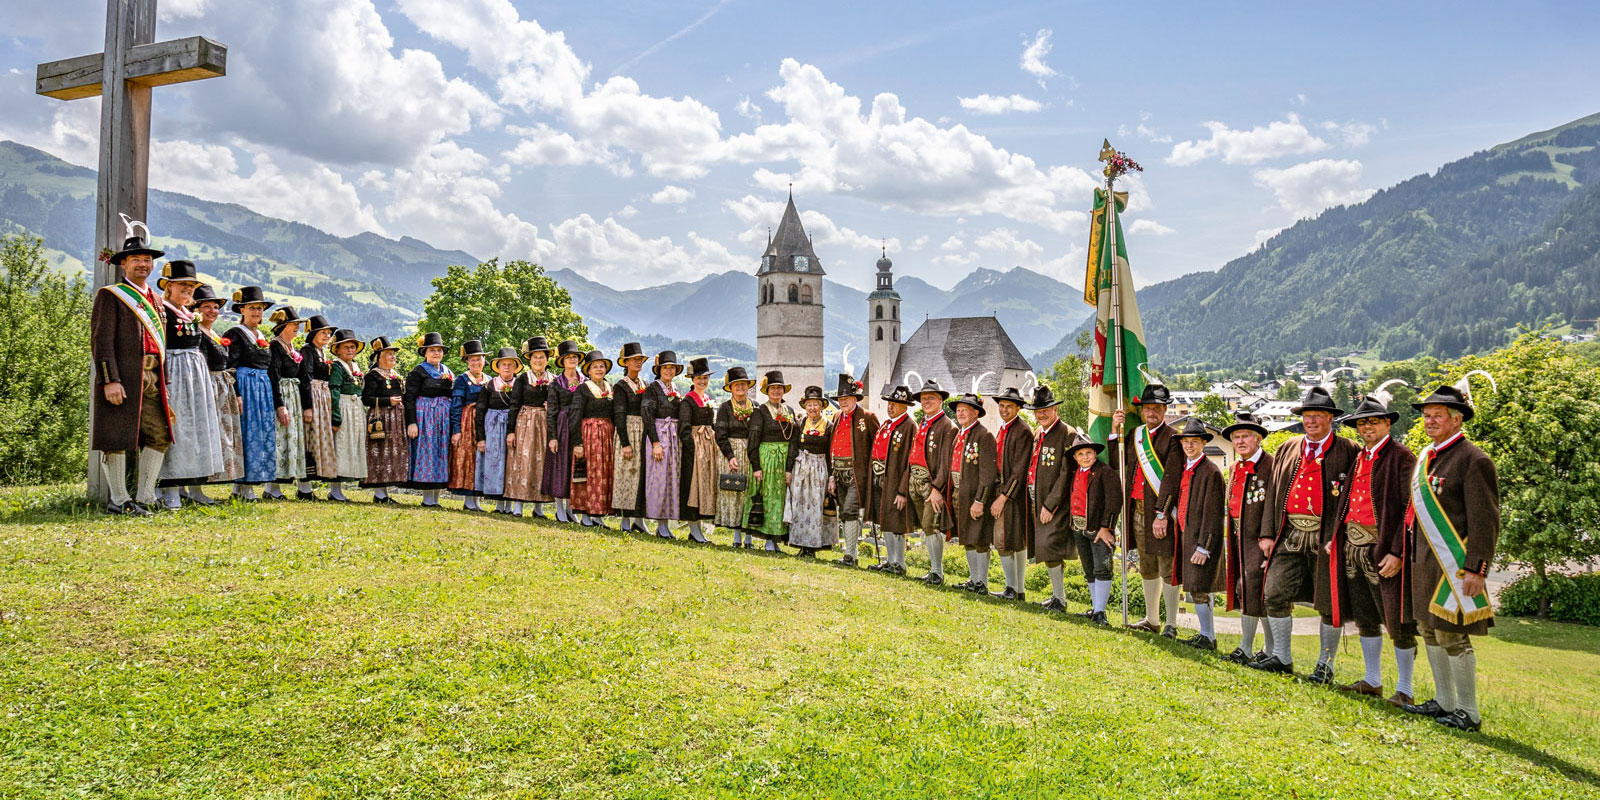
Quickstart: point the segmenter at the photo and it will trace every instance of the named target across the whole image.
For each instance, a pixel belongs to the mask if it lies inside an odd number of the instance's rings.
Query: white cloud
[[[506,132],[522,137],[515,146],[501,155],[510,163],[520,166],[572,166],[590,164],[603,166],[620,177],[632,175],[632,170],[624,159],[605,149],[586,142],[581,142],[568,133],[554,130],[544,123],[538,123],[530,127],[509,126]]]
[[[1019,94],[1013,94],[1009,96],[996,96],[985,93],[974,97],[958,97],[958,101],[962,108],[984,115],[991,115],[1009,112],[1037,112],[1043,108],[1043,103]]]
[[[939,246],[942,251],[949,252],[955,252],[965,249],[965,242],[957,236],[953,235],[949,237]]]
[[[203,16],[210,10],[211,0],[164,0],[158,5],[157,19],[162,22],[177,21],[196,18]]]
[[[1269,159],[1289,155],[1299,155],[1328,149],[1328,143],[1311,133],[1300,121],[1297,115],[1290,114],[1285,121],[1275,121],[1264,127],[1259,126],[1248,130],[1235,130],[1220,122],[1212,121],[1204,123],[1211,133],[1210,139],[1183,141],[1176,144],[1167,160],[1170,165],[1188,166],[1213,157],[1220,158],[1223,163],[1251,165]]]
[[[693,190],[673,185],[667,185],[650,196],[651,202],[657,204],[681,204],[693,198],[695,194]]]
[[[783,214],[785,203],[781,201],[765,201],[750,194],[736,200],[724,201],[723,208],[736,216],[744,230],[737,236],[740,241],[754,244],[764,242],[768,228],[776,225]],[[829,246],[836,245],[858,250],[877,251],[885,242],[882,238],[858,232],[848,227],[840,225],[823,213],[808,209],[800,212],[801,222],[806,232],[818,245]],[[900,249],[900,239],[890,236],[886,241],[889,249]]]
[[[1176,230],[1170,227],[1149,219],[1141,218],[1134,221],[1127,229],[1129,235],[1166,236],[1175,234]]]
[[[232,149],[226,146],[159,140],[151,145],[150,184],[214,201],[239,204],[264,215],[305,223],[339,236],[349,236],[366,231],[385,233],[371,206],[362,202],[354,186],[328,167],[290,156],[296,167],[286,170],[275,157],[254,146],[238,143],[250,156],[251,174],[242,174]]]
[[[910,249],[914,251],[922,249],[929,241],[930,237],[926,235],[920,235],[911,244]]]
[[[1363,167],[1359,160],[1318,159],[1282,169],[1258,169],[1253,174],[1254,183],[1272,190],[1280,206],[1298,218],[1310,217],[1327,208],[1338,205],[1358,203],[1371,196],[1375,190],[1358,187]]]
[[[1057,76],[1058,72],[1045,63],[1044,59],[1050,54],[1053,46],[1051,42],[1053,30],[1046,28],[1038,30],[1031,40],[1027,40],[1020,58],[1020,66],[1022,70],[1034,76],[1041,87],[1045,87],[1045,78]]]
[[[1367,123],[1353,121],[1342,124],[1329,121],[1322,123],[1323,129],[1333,135],[1337,136],[1346,147],[1360,147],[1366,145],[1370,140],[1371,136],[1378,131],[1378,127]]]
[[[1021,235],[1017,231],[1007,228],[995,228],[979,236],[975,241],[976,246],[990,255],[1010,259],[1011,263],[1004,266],[1031,264],[1038,262],[1044,251],[1041,245]]]
[[[386,196],[388,203],[380,213],[392,235],[414,236],[442,249],[460,248],[479,258],[523,258],[545,261],[552,250],[551,242],[541,239],[538,227],[512,213],[501,212],[495,204],[506,176],[504,166],[493,166],[487,157],[450,141],[435,146],[410,166],[394,170],[390,176],[369,175],[363,185]]]
[[[757,125],[761,124],[762,118],[762,108],[751,100],[748,96],[741,96],[735,110],[740,116],[751,120]]]
[[[1290,99],[1291,104],[1299,106],[1306,106],[1309,102],[1308,96],[1304,93],[1298,93]]]
[[[554,225],[550,231],[552,245],[548,263],[558,264],[619,289],[637,288],[670,281],[689,280],[733,269],[747,269],[754,257],[736,258],[722,244],[691,231],[686,234],[689,243],[680,246],[667,236],[648,238],[628,228],[613,218],[597,220],[586,213]]]
[[[625,219],[630,219],[637,215],[638,211],[632,204],[626,204],[617,212],[616,216]]]

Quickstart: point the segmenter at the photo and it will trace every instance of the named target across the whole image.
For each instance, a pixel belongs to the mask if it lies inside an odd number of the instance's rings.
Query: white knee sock
[[[963,554],[967,564],[969,575],[969,581],[974,580],[976,576],[976,563],[975,559],[976,551],[969,549],[965,549]]]
[[[284,499],[285,497],[281,490],[280,486],[276,483],[268,483],[264,485],[264,494],[269,497],[276,499]]]
[[[850,520],[842,523],[842,532],[845,545],[845,556],[853,560],[858,558],[862,524],[859,520]]]
[[[1466,713],[1468,718],[1474,721],[1481,721],[1476,696],[1476,677],[1475,673],[1476,659],[1474,651],[1470,651],[1458,656],[1449,656],[1456,697],[1456,709]]]
[[[1112,582],[1108,580],[1101,580],[1099,581],[1093,581],[1090,586],[1091,590],[1092,607],[1095,612],[1105,612],[1111,591],[1112,587]]]
[[[464,500],[464,510],[468,510],[479,511],[481,508],[478,502],[477,496],[469,495]]]
[[[1179,587],[1162,582],[1162,598],[1165,605],[1166,626],[1176,628],[1179,594]]]
[[[1318,665],[1326,664],[1332,667],[1342,635],[1342,628],[1322,623],[1319,630],[1320,646]]]
[[[1396,690],[1408,696],[1414,696],[1413,683],[1414,666],[1418,649],[1413,647],[1408,649],[1395,648],[1394,652],[1397,665],[1397,681]]]
[[[990,563],[990,553],[987,551],[977,551],[974,556],[977,566],[976,572],[972,574],[972,579],[976,585],[987,587],[989,581]]]
[[[1064,565],[1047,567],[1052,589],[1052,598],[1064,603]]]
[[[778,547],[774,539],[767,539],[766,541],[765,550],[769,552],[773,552],[778,551]]]
[[[1213,606],[1210,602],[1202,603],[1196,601],[1195,606],[1196,613],[1199,619],[1200,632],[1202,636],[1215,641]]]
[[[1271,641],[1274,649],[1269,652],[1285,664],[1292,664],[1292,643],[1293,617],[1268,617],[1268,637]]]
[[[110,503],[115,506],[120,506],[126,503],[131,499],[127,491],[126,472],[126,453],[104,453],[102,464],[102,475],[108,489]]]
[[[1259,618],[1241,614],[1241,629],[1242,633],[1240,647],[1246,654],[1254,654],[1254,644]]]
[[[140,452],[138,465],[136,502],[148,505],[156,502],[156,484],[165,453],[151,448],[143,448]]]
[[[427,506],[434,506],[438,505],[439,494],[439,490],[423,490],[423,504]]]
[[[1457,707],[1457,696],[1454,677],[1452,669],[1451,658],[1442,647],[1429,645],[1425,647],[1435,686],[1435,702],[1446,711],[1454,711]]]
[[[1160,579],[1142,579],[1143,594],[1146,608],[1145,613],[1145,621],[1153,626],[1160,625],[1159,613],[1160,609],[1161,583]]]
[[[1028,559],[1028,554],[1026,550],[1020,550],[1013,553],[1011,557],[1013,564],[1013,576],[1016,583],[1015,587],[1018,593],[1025,593],[1026,570]]]
[[[1015,590],[1016,586],[1013,576],[1013,559],[1010,554],[1001,554],[1000,560],[1006,588]]]
[[[923,537],[924,544],[928,552],[930,563],[930,571],[942,578],[944,574],[943,554],[944,550],[944,538],[942,534],[936,532],[930,535],[925,533]]]
[[[1381,656],[1383,648],[1383,636],[1370,637],[1362,636],[1360,642],[1362,650],[1365,673],[1363,680],[1371,687],[1381,687]]]
[[[704,543],[708,541],[703,532],[700,520],[694,520],[689,523],[689,538],[695,542]]]
[[[1270,655],[1276,652],[1276,636],[1275,631],[1267,617],[1260,617],[1255,619],[1261,620],[1264,639],[1262,651]]]

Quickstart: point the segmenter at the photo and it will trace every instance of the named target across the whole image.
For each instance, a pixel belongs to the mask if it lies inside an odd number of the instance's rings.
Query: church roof
[[[825,274],[813,249],[810,239],[805,232],[791,194],[777,229],[763,254],[761,267],[757,274],[765,274],[769,272],[804,272],[808,274],[821,275]],[[804,269],[800,268],[795,261],[796,255],[804,258]]]
[[[994,316],[927,319],[901,347],[891,374],[897,381],[914,372],[923,380],[934,379],[944,388],[954,393],[971,391],[973,379],[988,372],[993,372],[982,381],[979,391],[986,395],[999,392],[1003,370],[1029,371],[1033,368]],[[880,383],[887,379],[873,378]]]

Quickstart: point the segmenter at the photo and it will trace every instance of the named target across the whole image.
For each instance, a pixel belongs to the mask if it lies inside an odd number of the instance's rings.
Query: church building
[[[757,311],[757,373],[752,376],[758,380],[769,370],[781,370],[792,388],[785,400],[795,406],[806,385],[817,385],[831,392],[831,384],[824,380],[823,363],[824,338],[823,269],[803,228],[791,192],[785,211],[761,258],[757,273],[758,300]]]

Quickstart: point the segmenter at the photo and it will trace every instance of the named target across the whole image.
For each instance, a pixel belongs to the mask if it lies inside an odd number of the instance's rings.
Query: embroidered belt
[[[1375,543],[1377,536],[1376,528],[1362,523],[1347,523],[1346,530],[1347,541],[1352,545],[1370,545]]]
[[[1289,523],[1296,531],[1307,532],[1316,531],[1320,530],[1322,518],[1320,516],[1300,514],[1289,514]]]
[[[886,472],[886,461],[873,460],[871,466],[871,470],[873,475],[881,478]]]
[[[1083,532],[1087,531],[1087,516],[1072,515],[1071,520],[1071,524],[1074,531]]]

